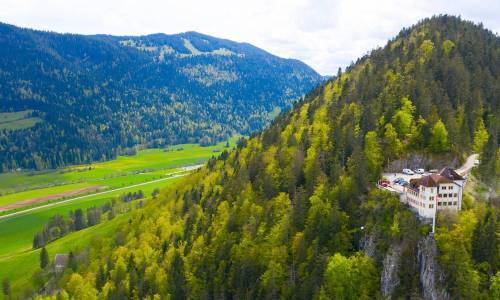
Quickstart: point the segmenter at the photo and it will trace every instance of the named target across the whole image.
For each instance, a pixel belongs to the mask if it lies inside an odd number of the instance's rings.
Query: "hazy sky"
[[[305,62],[323,74],[334,74],[339,67],[345,67],[352,61],[376,47],[384,45],[386,40],[397,34],[402,27],[410,26],[422,18],[442,13],[460,15],[465,19],[481,22],[488,28],[495,32],[500,32],[500,0],[426,0],[404,1],[382,0],[242,0],[141,0],[137,1],[127,0],[0,0],[0,21],[20,26],[54,31],[89,34],[104,33],[119,35],[137,35],[155,33],[176,33],[192,30],[211,35],[254,44],[274,54],[284,57],[297,58]]]

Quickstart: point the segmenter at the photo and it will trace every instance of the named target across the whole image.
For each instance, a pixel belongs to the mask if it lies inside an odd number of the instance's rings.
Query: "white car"
[[[479,160],[475,159],[477,160],[474,160],[474,164],[475,166],[479,165],[480,161],[479,163]]]
[[[417,168],[419,169],[415,169],[415,173],[420,174],[424,174],[425,172],[426,171],[422,168]]]
[[[403,173],[407,175],[414,175],[414,172],[410,169],[409,169],[406,168],[402,170]]]

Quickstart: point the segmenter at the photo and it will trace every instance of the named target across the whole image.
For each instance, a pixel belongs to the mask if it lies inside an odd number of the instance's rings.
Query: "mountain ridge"
[[[225,139],[234,134],[249,134],[268,123],[276,109],[285,110],[297,99],[324,79],[306,64],[299,61],[280,58],[248,44],[237,43],[200,34],[168,35],[153,35],[134,37],[120,37],[105,35],[91,35],[63,34],[25,29],[3,24],[0,28],[0,112],[33,111],[32,116],[43,120],[32,127],[16,130],[0,130],[0,169],[6,171],[20,167],[31,169],[57,168],[72,163],[82,163],[113,158],[138,144],[151,147],[186,142],[208,144]]]
[[[436,16],[411,27],[406,37],[391,41],[311,92],[291,110],[280,115],[263,131],[239,142],[237,148],[209,161],[206,166],[184,178],[180,184],[166,188],[159,197],[136,211],[127,224],[89,249],[88,256],[74,262],[73,269],[62,275],[51,291],[72,297],[141,298],[164,296],[174,299],[332,299],[425,298],[430,294],[421,287],[430,285],[435,295],[449,295],[451,299],[494,298],[500,291],[498,219],[500,215],[500,202],[497,197],[483,198],[475,188],[465,193],[463,211],[439,213],[435,235],[429,235],[430,226],[420,221],[408,207],[400,202],[399,195],[377,189],[375,185],[387,162],[415,152],[461,157],[474,151],[482,154],[476,177],[487,183],[498,184],[498,122],[500,87],[500,40],[476,25],[451,16]],[[471,184],[480,185],[472,175]]]

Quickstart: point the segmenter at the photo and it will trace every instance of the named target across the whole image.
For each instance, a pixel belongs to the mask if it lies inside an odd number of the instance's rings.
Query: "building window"
[[[443,194],[443,198],[444,196],[446,198],[448,194]]]
[[[442,206],[442,203],[440,202],[438,202],[438,206]]]
[[[449,196],[450,198],[454,196],[453,195],[452,193],[449,193]]]
[[[434,204],[429,204],[429,208],[434,208]]]
[[[440,199],[442,196],[442,194],[439,194]]]
[[[452,206],[452,202],[450,202],[452,201],[448,202],[448,206]]]
[[[454,205],[456,206],[457,205],[457,201],[454,201],[453,204]]]
[[[454,193],[454,197],[457,197],[457,193]]]
[[[447,202],[443,202],[443,206],[446,206],[447,204]]]

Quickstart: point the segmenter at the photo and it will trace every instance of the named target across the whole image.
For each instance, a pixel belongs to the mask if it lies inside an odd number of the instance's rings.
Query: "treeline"
[[[81,209],[70,211],[67,218],[59,214],[52,216],[39,232],[35,233],[32,246],[35,249],[43,247],[49,243],[66,235],[72,232],[81,230],[101,223],[103,215],[109,220],[113,219],[117,214],[127,211],[129,209],[118,204],[117,200],[113,198],[103,205],[98,207],[94,206],[86,209],[86,213]],[[119,200],[125,203],[144,198],[144,194],[142,190],[134,192],[129,192],[118,197]],[[159,191],[155,189],[151,195],[155,198]],[[139,202],[137,207],[142,207],[143,203]]]
[[[490,287],[500,296],[500,239],[499,235],[500,229],[500,214],[498,209],[485,204],[471,201],[470,206],[458,215],[440,213],[437,232],[435,236],[439,251],[439,261],[446,275],[446,288],[455,299],[486,299],[489,294],[485,293]]]
[[[163,147],[170,144],[193,143],[212,144],[226,139],[236,133],[247,134],[262,128],[273,118],[270,114],[276,108],[287,109],[296,98],[300,97],[322,81],[322,77],[306,65],[298,61],[281,59],[254,47],[192,33],[175,36],[160,35],[155,38],[150,36],[134,37],[85,36],[36,31],[0,24],[0,69],[0,111],[19,111],[29,109],[44,121],[31,128],[22,130],[0,130],[0,172],[20,168],[36,169],[57,168],[65,165],[112,159],[138,144],[150,147]],[[121,45],[121,41],[131,39],[140,44],[147,39],[148,47],[159,48],[189,40],[197,47],[210,51],[222,48],[231,49],[235,55],[218,55],[183,57],[165,54],[164,60],[158,60],[157,53],[142,51],[136,47]],[[222,74],[232,74],[232,80],[209,83],[197,77],[208,80],[217,79]],[[213,71],[200,75],[182,71],[188,69]]]
[[[238,143],[237,148],[209,161],[207,166],[182,179],[181,183],[168,187],[160,199],[138,211],[118,232],[89,250],[92,256],[88,264],[80,264],[74,274],[64,274],[56,290],[62,295],[77,298],[94,299],[98,298],[129,299],[162,297],[174,299],[370,299],[386,297],[422,297],[418,263],[417,242],[430,231],[392,194],[375,190],[374,185],[385,163],[411,152],[441,153],[462,157],[471,152],[488,149],[495,133],[500,88],[500,38],[481,27],[454,17],[440,16],[425,20],[401,33],[385,47],[374,51],[312,93],[289,112],[281,115],[264,131]],[[475,253],[481,246],[468,248],[471,242],[454,242],[454,234],[462,235],[461,222],[450,221],[450,239],[440,228],[436,236],[441,253],[439,260],[449,286],[445,286],[453,299],[475,295],[491,299],[500,292],[498,268],[493,255]],[[402,252],[396,286],[390,295],[381,295],[381,275],[386,254],[397,245]],[[498,220],[498,208],[492,209],[493,203],[484,204],[484,213],[477,214],[477,222],[464,222],[468,230],[476,231],[479,236],[474,243],[483,244],[487,238],[500,239],[491,235],[495,227],[487,214]],[[465,295],[462,288],[455,288],[476,273],[480,282],[471,293]],[[464,250],[474,257],[474,267],[462,267],[468,263]],[[484,266],[486,277],[477,273]],[[377,237],[370,247],[369,236]],[[464,270],[467,274],[453,274]]]

